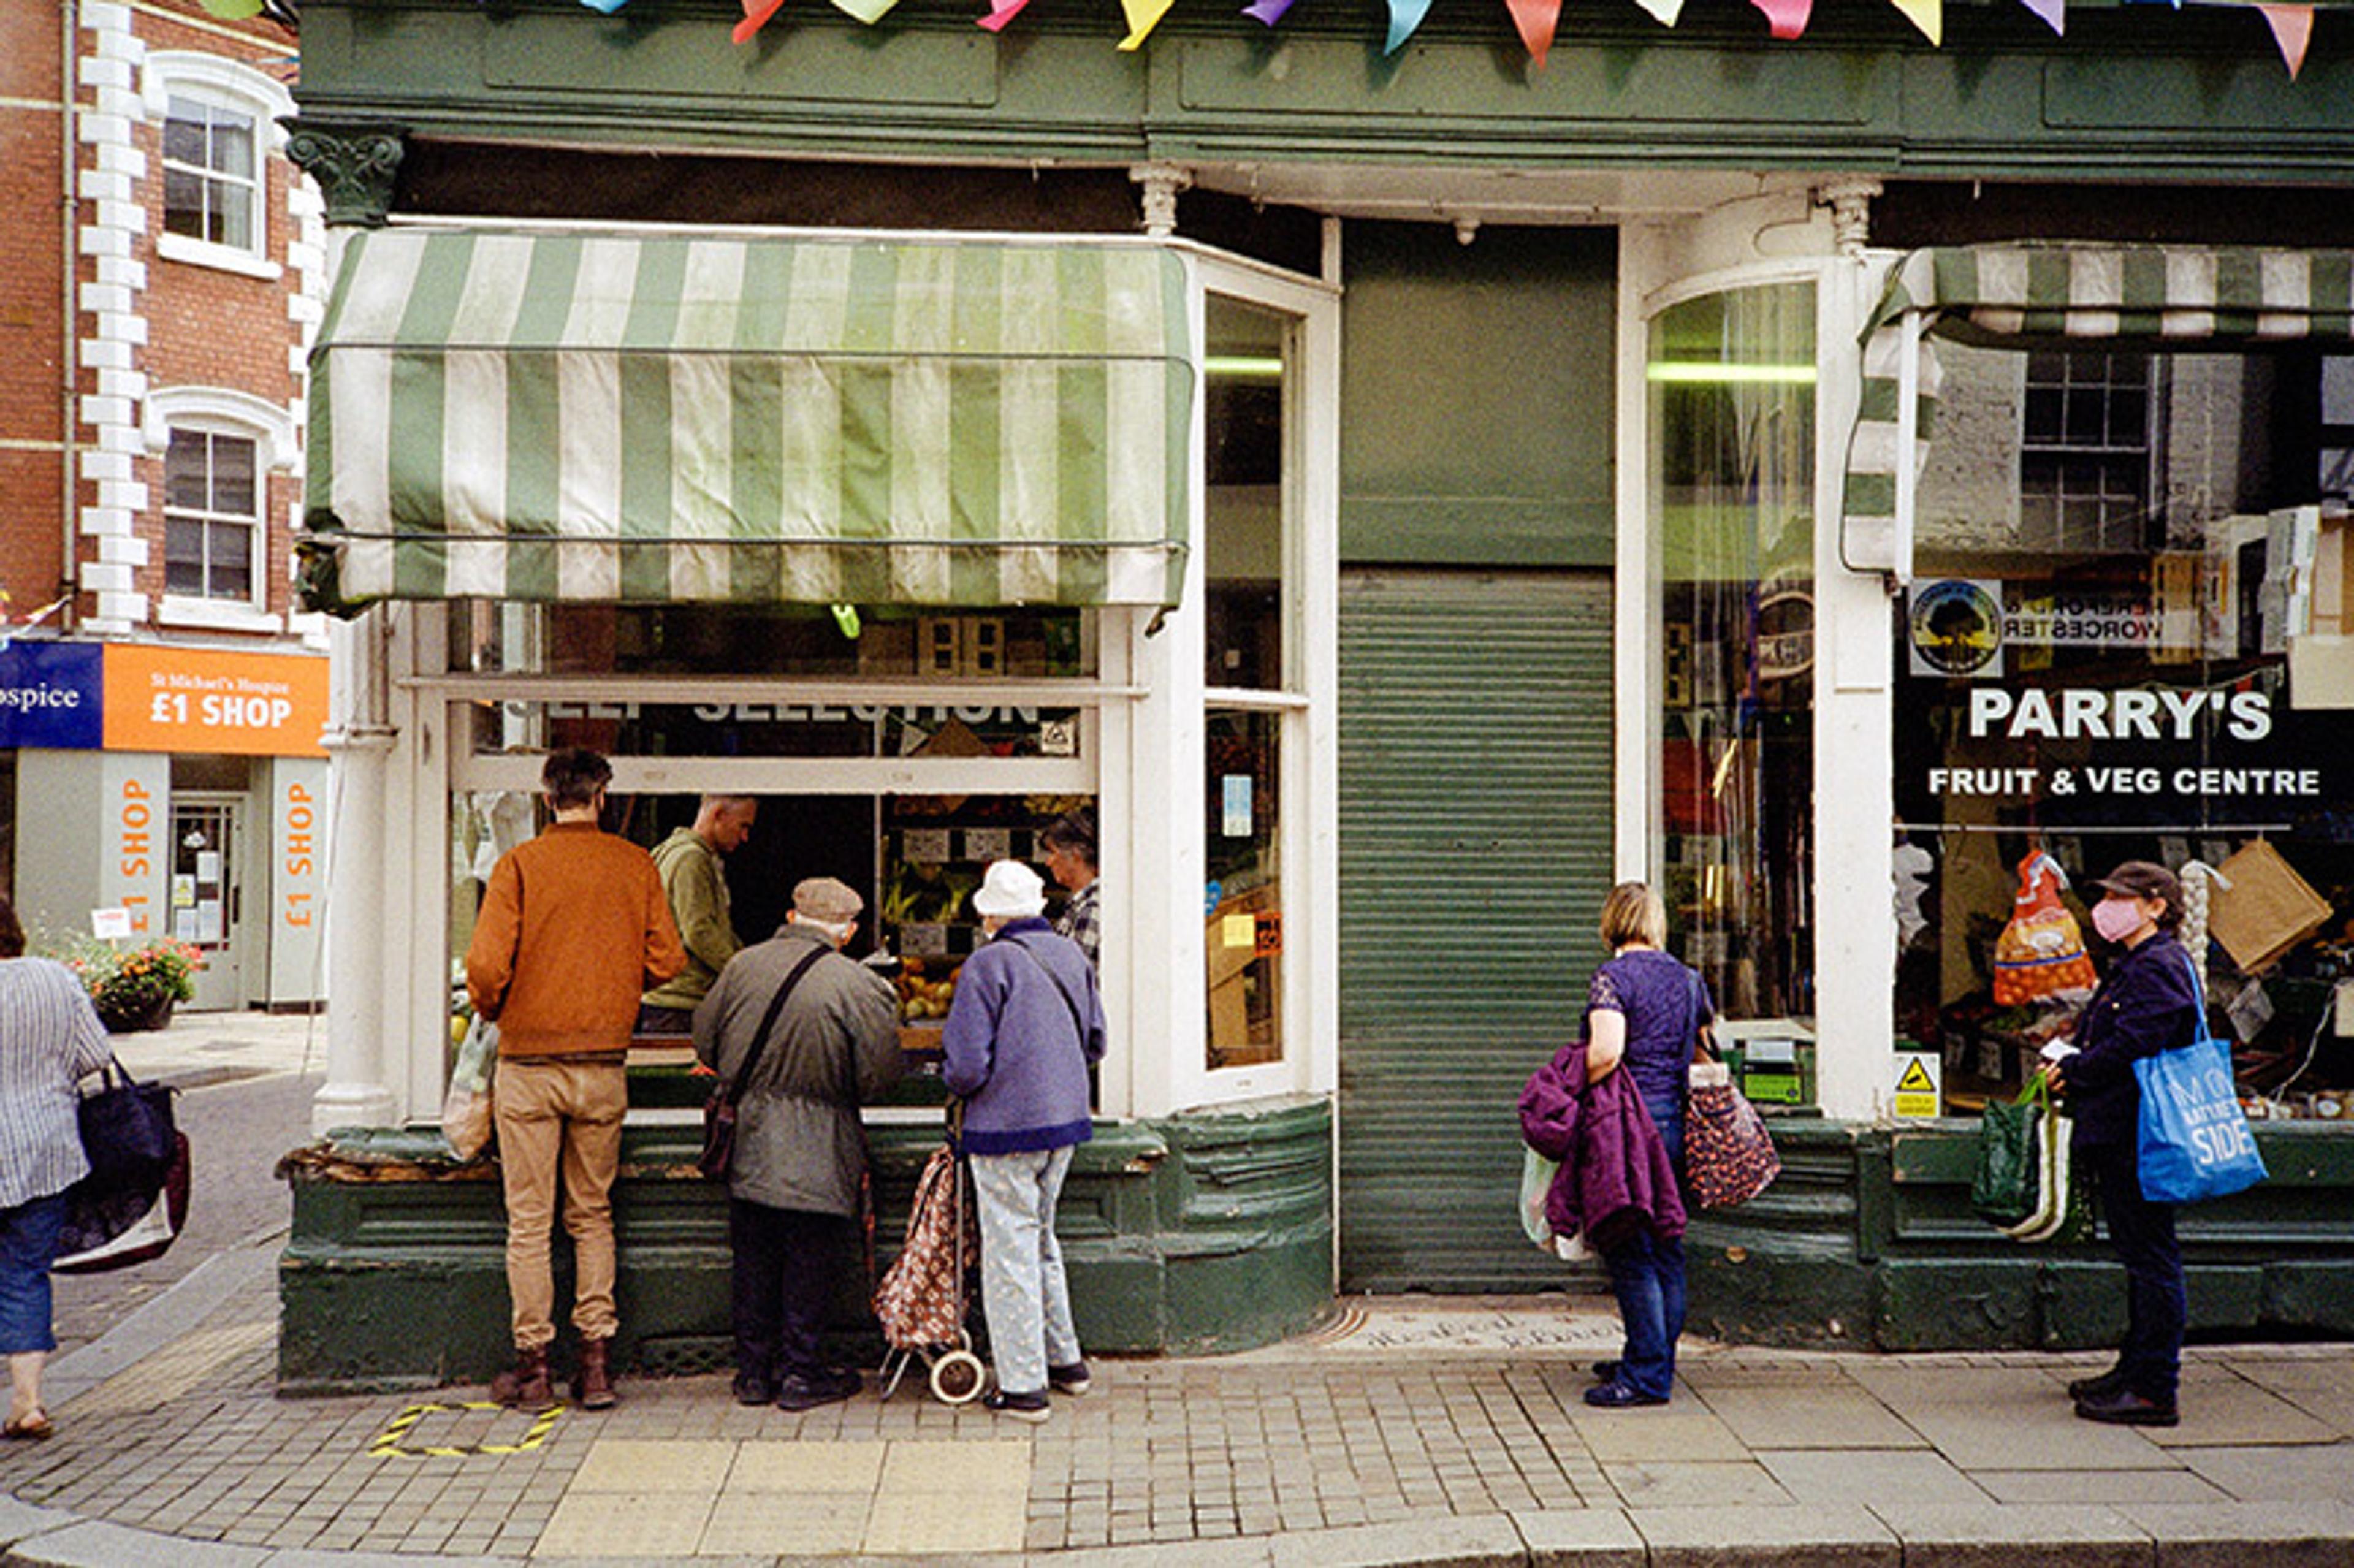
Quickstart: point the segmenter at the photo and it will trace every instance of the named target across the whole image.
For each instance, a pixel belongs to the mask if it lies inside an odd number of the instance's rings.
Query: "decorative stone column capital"
[[[397,174],[405,152],[406,128],[391,124],[313,122],[288,116],[280,122],[288,132],[287,157],[320,185],[329,226],[376,228],[384,225],[392,202]]]
[[[1141,225],[1146,234],[1159,238],[1172,235],[1176,228],[1176,204],[1178,196],[1194,184],[1190,171],[1172,163],[1158,162],[1132,165],[1129,176],[1141,187]]]
[[[1872,177],[1851,177],[1828,182],[1813,191],[1815,204],[1830,208],[1835,242],[1840,254],[1850,260],[1860,260],[1869,241],[1871,200],[1884,192],[1882,182]]]

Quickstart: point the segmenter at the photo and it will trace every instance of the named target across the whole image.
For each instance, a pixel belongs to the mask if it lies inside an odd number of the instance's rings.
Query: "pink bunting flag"
[[[1812,0],[1751,0],[1754,5],[1767,17],[1772,37],[1777,40],[1789,41],[1802,37],[1810,19]]]
[[[993,33],[999,32],[1026,6],[1028,0],[992,0],[992,7],[989,15],[978,19],[978,26]]]
[[[2261,4],[2256,6],[2264,15],[2275,38],[2293,82],[2297,79],[2309,45],[2314,21],[2314,7],[2309,5]]]
[[[2026,8],[2038,16],[2058,36],[2064,36],[2065,0],[2020,0]]]
[[[1291,7],[1295,0],[1256,0],[1240,14],[1259,21],[1271,27],[1280,21]]]
[[[781,7],[782,0],[742,0],[743,19],[733,27],[731,37],[737,46],[748,42]]]
[[[1516,28],[1535,66],[1542,70],[1557,29],[1562,0],[1505,0]]]

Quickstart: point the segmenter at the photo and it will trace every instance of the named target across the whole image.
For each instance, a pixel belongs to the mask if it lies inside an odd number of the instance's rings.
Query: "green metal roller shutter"
[[[1567,1270],[1530,1247],[1513,1213],[1522,1155],[1514,1104],[1526,1075],[1574,1029],[1589,975],[1603,955],[1593,927],[1611,878],[1611,588],[1607,576],[1367,570],[1343,575],[1340,621],[1341,1027],[1340,1213],[1342,1285],[1349,1289],[1500,1290],[1561,1284]]]

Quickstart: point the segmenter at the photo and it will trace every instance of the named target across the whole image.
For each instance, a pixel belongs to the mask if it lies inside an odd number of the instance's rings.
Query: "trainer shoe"
[[[984,1395],[981,1404],[991,1412],[1032,1424],[1043,1424],[1050,1418],[1049,1395],[1044,1391],[1016,1393],[996,1389]]]
[[[2067,1392],[2071,1398],[2079,1402],[2091,1398],[2105,1396],[2121,1391],[2126,1386],[2123,1369],[2113,1368],[2105,1372],[2072,1381],[2067,1385]]]
[[[2176,1404],[2156,1402],[2131,1391],[2121,1388],[2114,1393],[2088,1397],[2076,1403],[2075,1414],[2080,1419],[2106,1424],[2173,1427],[2179,1423]]]
[[[1069,1365],[1048,1368],[1048,1383],[1052,1392],[1075,1396],[1085,1395],[1092,1388],[1092,1379],[1087,1363],[1083,1360]]]

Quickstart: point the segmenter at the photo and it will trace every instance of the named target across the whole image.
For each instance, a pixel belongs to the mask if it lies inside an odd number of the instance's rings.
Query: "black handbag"
[[[78,1116],[80,1141],[90,1171],[87,1181],[95,1188],[157,1191],[175,1154],[175,1128],[169,1085],[136,1082],[120,1062],[111,1056],[101,1074],[101,1087],[79,1099]]]
[[[737,1106],[759,1061],[770,1033],[789,997],[810,969],[832,949],[822,946],[805,957],[789,975],[768,1007],[742,1065],[733,1081],[716,1086],[704,1106],[704,1144],[696,1164],[701,1175],[716,1181],[726,1181],[731,1170],[737,1123]]]
[[[68,1212],[52,1272],[66,1275],[98,1273],[135,1266],[164,1255],[185,1228],[190,1192],[189,1148],[185,1133],[173,1133],[175,1156],[160,1180],[152,1186],[101,1186],[88,1179],[67,1191]]]

